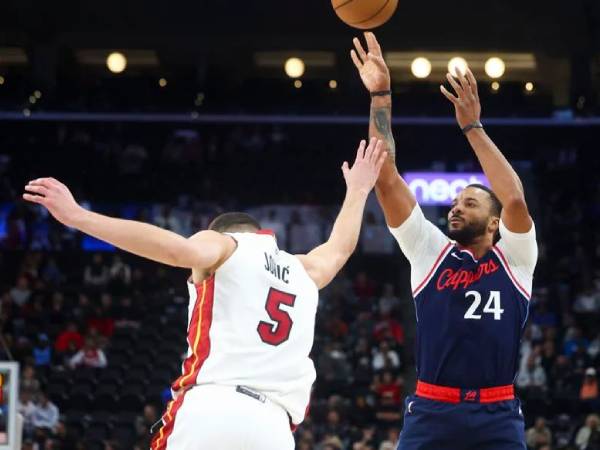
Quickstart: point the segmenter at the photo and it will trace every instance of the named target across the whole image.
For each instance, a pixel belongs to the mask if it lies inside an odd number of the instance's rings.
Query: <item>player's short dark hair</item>
[[[467,186],[468,187],[474,187],[483,190],[489,194],[491,203],[491,212],[493,216],[500,217],[502,209],[502,205],[495,193],[488,187],[484,185],[475,183]]]
[[[208,229],[219,232],[251,231],[257,231],[261,229],[259,222],[249,214],[240,212],[228,212],[230,213],[225,213],[218,216],[211,222]]]

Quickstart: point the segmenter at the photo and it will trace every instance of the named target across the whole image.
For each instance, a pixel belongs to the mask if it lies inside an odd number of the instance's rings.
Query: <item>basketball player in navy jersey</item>
[[[356,38],[351,56],[371,97],[370,135],[384,140],[389,155],[376,184],[376,193],[391,231],[411,265],[411,281],[417,321],[416,354],[418,380],[415,395],[406,398],[403,430],[399,439],[398,450],[525,450],[524,421],[513,386],[518,366],[520,338],[527,319],[533,275],[538,253],[534,225],[528,211],[521,181],[501,152],[487,135],[480,121],[481,110],[475,78],[470,71],[446,76],[454,93],[441,86],[441,92],[454,106],[458,123],[491,184],[491,190],[481,185],[469,185],[457,195],[448,214],[448,231],[446,235],[426,219],[409,188],[398,172],[395,163],[395,145],[391,130],[391,106],[390,75],[375,36],[366,32],[367,52]]]

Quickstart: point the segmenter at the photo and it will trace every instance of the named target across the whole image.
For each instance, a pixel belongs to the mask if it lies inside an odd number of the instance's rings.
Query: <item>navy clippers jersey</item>
[[[527,317],[534,269],[537,258],[537,249],[534,226],[528,233],[520,234],[510,232],[501,222],[500,227],[501,240],[479,260],[475,260],[471,252],[458,246],[425,218],[417,205],[411,215],[400,227],[391,230],[411,264],[411,281],[417,316],[417,372],[419,380],[436,385],[455,387],[480,388],[513,384],[518,368],[520,340]]]

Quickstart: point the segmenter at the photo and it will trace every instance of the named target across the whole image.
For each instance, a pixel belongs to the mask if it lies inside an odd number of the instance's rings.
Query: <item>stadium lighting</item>
[[[160,78],[158,83],[161,88],[163,88],[167,86],[167,80],[164,78]]]
[[[42,96],[42,95],[41,91],[37,90],[35,90],[33,94],[34,95],[36,99],[40,99]]]
[[[294,87],[298,89],[300,89],[301,88],[303,84],[302,81],[297,79],[297,80],[294,81]]]
[[[286,60],[284,67],[286,74],[291,78],[299,78],[304,74],[305,70],[305,63],[301,58],[293,57]]]
[[[413,75],[417,78],[422,79],[427,78],[431,74],[432,68],[432,64],[427,58],[423,57],[418,57],[412,61],[411,66],[411,71]]]
[[[336,89],[338,85],[337,81],[332,79],[332,80],[329,81],[329,86],[331,90]]]
[[[121,73],[126,69],[127,65],[127,60],[125,56],[121,53],[117,52],[112,52],[114,53],[109,54],[106,60],[106,64],[109,70],[113,73]]]
[[[487,60],[485,64],[485,71],[487,75],[491,78],[496,79],[501,77],[505,73],[506,67],[505,62],[500,58],[496,57],[492,57]]]
[[[448,63],[448,72],[454,76],[458,76],[456,70],[458,69],[464,74],[466,71],[468,67],[467,61],[464,58],[460,57],[453,57]]]
[[[500,83],[497,81],[493,81],[491,85],[492,90],[496,92],[500,89]]]
[[[5,78],[2,76],[0,76],[0,85],[3,85],[5,81]]]
[[[525,85],[525,89],[527,92],[531,92],[533,91],[535,87],[533,83],[531,82],[527,82]]]

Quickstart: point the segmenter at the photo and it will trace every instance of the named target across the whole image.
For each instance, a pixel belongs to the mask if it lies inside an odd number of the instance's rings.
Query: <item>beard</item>
[[[476,239],[482,236],[484,236],[487,230],[487,223],[482,221],[483,222],[464,222],[464,226],[462,228],[454,229],[448,228],[448,236],[463,246],[467,246],[475,242]]]

